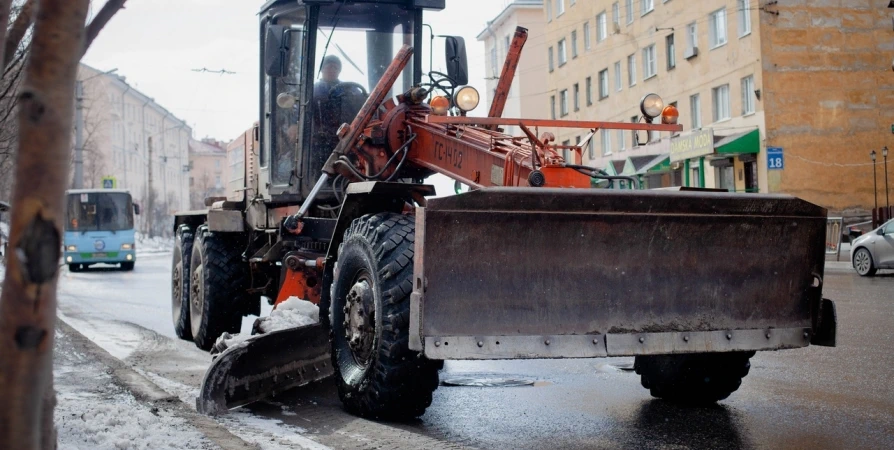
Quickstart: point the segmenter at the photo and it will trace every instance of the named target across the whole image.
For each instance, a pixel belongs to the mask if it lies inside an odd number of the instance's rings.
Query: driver
[[[342,69],[342,64],[340,59],[334,55],[328,55],[323,58],[321,69],[322,75],[322,79],[316,82],[314,86],[314,101],[328,99],[329,94],[331,89],[340,83],[338,77]]]

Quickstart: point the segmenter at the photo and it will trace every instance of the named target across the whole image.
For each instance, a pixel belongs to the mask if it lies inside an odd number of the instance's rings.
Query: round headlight
[[[465,112],[470,111],[477,107],[480,99],[478,91],[473,86],[463,86],[456,94],[455,102],[458,108]]]
[[[640,106],[642,114],[647,117],[650,121],[661,114],[664,108],[663,100],[657,94],[651,93],[646,95],[642,98]]]
[[[276,98],[276,102],[278,107],[284,109],[288,109],[294,107],[297,100],[295,96],[289,93],[280,93]]]
[[[446,97],[440,96],[434,96],[430,101],[430,106],[432,109],[433,114],[440,115],[446,115],[449,108],[449,101]]]

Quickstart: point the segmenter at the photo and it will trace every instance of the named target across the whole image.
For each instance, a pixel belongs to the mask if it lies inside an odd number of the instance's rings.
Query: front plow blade
[[[230,409],[248,404],[294,387],[300,386],[329,377],[333,374],[330,358],[328,334],[320,324],[292,328],[254,336],[227,349],[216,358],[206,372],[196,406],[198,412],[204,414],[224,414]]]
[[[617,191],[596,189],[488,188],[454,196],[432,199],[417,211],[414,292],[411,298],[410,347],[433,359],[550,358],[729,351],[802,347],[808,345],[818,309],[824,265],[826,210],[788,195],[744,194],[697,191]]]

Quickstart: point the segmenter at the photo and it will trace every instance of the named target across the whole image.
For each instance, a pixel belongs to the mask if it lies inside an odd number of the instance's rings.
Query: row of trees
[[[13,0],[0,0],[0,24],[8,24],[0,38],[0,61],[4,62],[0,119],[0,144],[4,144],[1,165],[8,170],[14,170],[14,177],[0,175],[0,179],[13,184],[5,186],[12,204],[9,244],[6,273],[0,298],[0,399],[4,400],[0,413],[0,449],[54,449],[56,442],[53,418],[55,399],[52,381],[53,346],[56,317],[56,288],[61,248],[61,227],[64,213],[63,196],[69,180],[75,80],[80,59],[104,26],[124,4],[126,0],[108,0],[85,28],[90,0],[26,0],[13,4]]]

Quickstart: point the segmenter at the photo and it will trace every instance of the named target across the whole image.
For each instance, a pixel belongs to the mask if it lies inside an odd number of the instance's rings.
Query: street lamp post
[[[890,215],[890,205],[889,196],[887,166],[887,158],[888,150],[886,146],[884,146],[882,152],[884,162],[885,180],[885,188],[886,200],[887,214]]]
[[[872,150],[870,153],[870,157],[872,162],[873,172],[874,187],[873,191],[874,203],[874,211],[878,210],[877,182],[876,159],[876,151]]]

